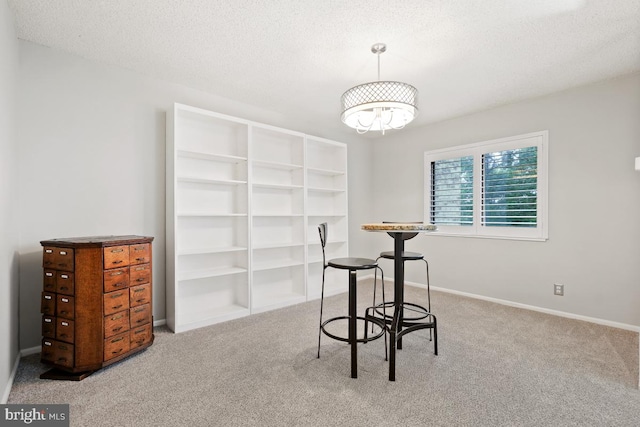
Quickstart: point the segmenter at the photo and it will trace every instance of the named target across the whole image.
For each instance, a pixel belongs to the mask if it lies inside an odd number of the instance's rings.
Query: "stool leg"
[[[373,298],[373,302],[372,306],[375,307],[376,305],[376,298],[377,278],[377,273],[379,268],[382,274],[382,270],[379,266],[375,268],[374,277],[374,281]],[[382,283],[382,287],[383,297],[384,295],[384,279]],[[372,329],[371,331],[373,334],[374,330],[374,325],[372,322]],[[376,264],[380,258],[379,256],[376,260]]]
[[[384,289],[384,275],[383,270],[379,267],[378,266],[375,270],[380,269],[382,279],[381,283],[382,283],[381,289],[382,287],[383,314],[383,324],[387,325],[386,324],[386,303]],[[384,335],[385,343],[385,361],[388,361],[387,342],[387,334],[386,331]]]
[[[425,263],[426,267],[426,274],[427,282],[426,280],[427,286],[427,293],[428,305],[427,309],[429,313],[431,313],[430,302],[430,288],[429,269],[429,265],[426,259],[422,259]],[[430,342],[433,338],[432,337],[432,331],[430,328]]]
[[[356,295],[357,287],[357,278],[355,270],[349,270],[349,332],[348,334],[351,347],[351,378],[357,378],[357,329],[356,331],[357,323],[357,299]]]
[[[321,329],[322,325],[323,303],[324,296],[325,278],[325,273],[326,267],[323,266],[322,275],[321,299],[320,316],[319,328],[318,337],[318,345],[317,358],[320,358],[320,345],[322,332]]]

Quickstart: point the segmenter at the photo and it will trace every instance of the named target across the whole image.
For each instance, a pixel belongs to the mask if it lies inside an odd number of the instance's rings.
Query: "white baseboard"
[[[162,319],[158,320],[154,320],[153,325],[154,327],[158,326],[162,326],[167,324],[166,319]]]
[[[9,395],[12,388],[19,364],[21,358],[20,353],[17,357],[10,375],[4,391],[0,400],[0,404],[6,404],[8,400]]]
[[[435,286],[431,286],[431,290],[453,294],[476,299],[492,302],[508,306],[530,310],[567,318],[584,321],[588,322],[635,332],[640,333],[640,326],[638,326],[591,317],[555,310],[510,301],[496,298],[488,297],[476,294],[448,289]],[[405,285],[426,289],[426,285],[417,282],[405,281]],[[373,275],[362,276],[361,280],[370,279],[374,279]],[[393,278],[384,281],[393,283]]]
[[[41,346],[37,346],[35,347],[28,348],[26,349],[22,349],[20,352],[20,357],[23,357],[38,353],[42,352],[41,351]]]

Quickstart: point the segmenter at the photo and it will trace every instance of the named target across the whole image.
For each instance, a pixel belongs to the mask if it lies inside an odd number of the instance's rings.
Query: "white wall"
[[[420,128],[408,129],[375,142],[374,163],[378,172],[374,177],[376,193],[374,205],[377,220],[423,220],[423,152],[427,150],[494,139],[548,129],[550,143],[549,174],[549,240],[545,242],[510,241],[452,237],[420,236],[408,242],[406,248],[424,252],[431,262],[432,285],[450,289],[633,326],[640,326],[640,172],[634,171],[634,158],[640,155],[640,73],[630,76],[494,109]],[[424,273],[416,266],[409,269],[407,279],[424,284]],[[381,235],[376,238],[375,251],[391,249],[390,237]],[[553,283],[565,284],[565,297],[553,296]],[[421,109],[438,108],[429,104],[428,94],[424,94]]]
[[[15,108],[18,61],[18,44],[12,15],[5,0],[0,0],[0,7],[0,403],[5,403],[8,396],[11,374],[19,352],[18,341],[18,250],[19,240],[17,211],[18,203],[18,145],[15,122]]]
[[[349,143],[349,167],[357,166],[358,152],[371,150],[348,134],[345,138],[334,130],[314,128],[312,122],[305,122],[300,129],[298,121],[271,111],[263,110],[182,86],[156,80],[125,70],[104,65],[21,40],[19,45],[20,61],[18,124],[20,135],[20,229],[22,233],[20,249],[20,346],[24,349],[38,346],[41,338],[40,329],[39,299],[42,286],[41,249],[39,242],[45,239],[89,235],[114,234],[134,234],[154,236],[154,319],[165,319],[165,113],[176,102]],[[350,203],[356,207],[367,203],[358,200],[358,185],[366,185],[368,181],[349,178],[351,195]],[[357,214],[349,220],[362,222]]]

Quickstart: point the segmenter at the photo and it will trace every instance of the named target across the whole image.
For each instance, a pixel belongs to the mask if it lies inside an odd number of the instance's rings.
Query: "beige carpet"
[[[316,358],[319,300],[175,335],[165,328],[155,328],[156,342],[146,351],[96,373],[81,382],[39,380],[38,375],[47,368],[39,363],[39,354],[22,359],[8,403],[70,403],[72,426],[527,426],[640,426],[640,393],[637,388],[638,368],[638,334],[626,331],[432,291],[432,306],[439,323],[439,356],[434,356],[427,330],[408,335],[397,359],[397,382],[389,382],[382,339],[359,347],[359,379],[350,379],[349,346],[323,337],[321,359]],[[327,316],[346,313],[348,299],[345,294],[325,299]],[[371,281],[359,284],[359,307],[364,308],[370,300]],[[423,289],[407,288],[407,299],[418,301],[426,297]]]

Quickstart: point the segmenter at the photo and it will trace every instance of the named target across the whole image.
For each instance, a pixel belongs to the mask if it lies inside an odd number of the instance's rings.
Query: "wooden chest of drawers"
[[[42,346],[41,361],[52,366],[41,378],[80,380],[95,371],[144,349],[153,344],[152,287],[152,237],[132,236],[97,236],[46,240],[41,242],[43,249],[43,289],[41,301],[42,325]]]

